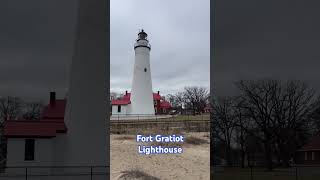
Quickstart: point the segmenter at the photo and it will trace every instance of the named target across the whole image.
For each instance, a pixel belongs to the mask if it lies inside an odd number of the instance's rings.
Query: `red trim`
[[[25,136],[32,137],[52,137],[56,136],[57,132],[66,133],[67,129],[64,123],[65,122],[57,121],[47,121],[47,122],[43,120],[34,121],[30,120],[31,121],[19,120],[10,120],[5,123],[4,135],[7,137],[27,137]]]
[[[112,105],[127,105],[131,103],[131,101],[129,100],[112,100]]]

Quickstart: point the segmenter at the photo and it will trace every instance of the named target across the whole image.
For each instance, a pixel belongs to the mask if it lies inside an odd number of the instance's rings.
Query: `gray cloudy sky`
[[[302,79],[320,91],[320,77],[319,73],[320,61],[320,26],[318,22],[320,15],[320,2],[315,0],[240,0],[216,0],[215,5],[215,49],[212,73],[215,81],[212,85],[218,94],[232,94],[235,90],[231,83],[239,79],[252,79],[268,77],[280,79]],[[133,69],[134,56],[133,45],[137,35],[138,29],[143,28],[148,32],[152,47],[151,61],[154,91],[159,90],[164,93],[176,91],[186,85],[209,85],[209,0],[178,0],[172,1],[156,0],[111,0],[111,89],[120,90],[130,89]],[[0,95],[14,95],[47,98],[49,90],[56,90],[59,97],[63,97],[67,86],[69,65],[72,55],[75,18],[75,0],[0,0]]]
[[[162,94],[173,93],[182,90],[184,86],[192,86],[192,85],[209,87],[210,71],[210,11],[209,0],[176,0],[172,1],[156,0],[111,0],[111,38],[111,52],[110,83],[111,91],[122,92],[131,89],[134,60],[134,51],[133,46],[139,29],[143,28],[148,34],[149,40],[152,47],[150,56],[153,90],[162,92]]]
[[[18,96],[35,99],[34,98],[48,99],[49,95],[49,91],[53,90],[57,91],[57,97],[64,97],[66,87],[68,80],[69,63],[71,62],[74,32],[75,14],[75,0],[27,0],[1,0],[0,3],[0,90],[0,96],[4,96],[9,95]]]
[[[257,79],[261,78],[290,79],[294,79],[303,80],[320,92],[320,25],[319,21],[320,15],[320,1],[312,0],[264,0],[260,1],[252,0],[217,0],[215,12],[215,57],[213,62],[214,90],[220,95],[234,94],[236,90],[233,86],[233,82],[240,79]]]
[[[130,89],[132,76],[134,57],[133,45],[139,29],[144,28],[148,34],[152,46],[151,57],[151,65],[154,91],[160,90],[164,93],[174,92],[187,85],[196,85],[209,86],[209,0],[187,0],[166,1],[160,0],[111,0],[111,89],[120,90]],[[0,96],[10,95],[31,98],[48,99],[48,93],[53,90],[57,91],[58,98],[64,98],[68,82],[69,68],[72,56],[74,32],[76,19],[75,15],[76,5],[76,0],[0,0]]]

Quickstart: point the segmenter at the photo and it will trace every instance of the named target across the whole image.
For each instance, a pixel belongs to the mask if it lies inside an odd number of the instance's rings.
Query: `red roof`
[[[126,105],[131,103],[131,101],[129,100],[122,99],[120,100],[112,100],[112,105]]]
[[[171,108],[171,104],[170,103],[166,101],[162,101],[161,103],[160,101],[160,107],[166,109],[167,109]]]
[[[66,133],[67,129],[64,122],[64,117],[66,104],[66,100],[56,100],[56,103],[53,105],[49,104],[44,107],[40,120],[9,120],[5,122],[4,133],[5,137],[55,137],[57,133]]]
[[[131,93],[127,93],[120,99],[116,100],[112,100],[111,104],[114,105],[126,105],[131,103],[130,99],[131,97]],[[153,93],[153,99],[156,100],[161,100],[161,98],[160,94],[156,93]]]
[[[128,93],[126,94],[121,98],[124,100],[130,100],[131,94],[132,93]]]
[[[46,122],[42,120],[30,121],[32,120],[10,120],[6,122],[5,126],[4,135],[7,137],[55,137],[57,132],[64,133],[67,131],[65,124],[63,122],[62,124],[60,120],[55,121],[49,120]]]
[[[161,100],[161,98],[160,94],[156,93],[153,93],[153,99],[156,100]]]
[[[318,136],[314,136],[316,137],[312,138],[310,142],[302,147],[299,151],[309,151],[316,150],[320,151],[320,135]]]
[[[63,119],[64,117],[66,104],[66,100],[65,99],[63,100],[56,100],[56,101],[55,105],[52,105],[48,104],[48,105],[44,107],[42,114],[42,118],[44,119],[61,118]]]

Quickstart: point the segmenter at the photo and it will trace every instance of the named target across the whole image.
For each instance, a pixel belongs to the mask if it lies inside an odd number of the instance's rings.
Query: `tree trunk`
[[[273,170],[272,157],[271,146],[270,141],[268,135],[264,143],[265,155],[265,164],[268,171],[272,171]]]
[[[229,145],[227,145],[226,150],[226,156],[227,166],[232,166],[231,158],[230,153],[230,149]]]
[[[242,142],[241,145],[241,167],[244,168],[245,166],[245,153],[244,148]]]

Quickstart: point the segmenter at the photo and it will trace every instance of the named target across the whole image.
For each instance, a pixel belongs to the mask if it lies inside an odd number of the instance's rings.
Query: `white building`
[[[56,141],[56,137],[65,135],[67,133],[67,129],[64,122],[64,115],[65,113],[66,99],[56,100],[54,92],[50,92],[50,103],[45,106],[41,114],[41,120],[10,120],[6,121],[4,129],[4,134],[7,139],[7,163],[6,161],[8,167],[17,166],[53,166],[54,164],[55,157],[61,155],[61,151],[55,148]]]

